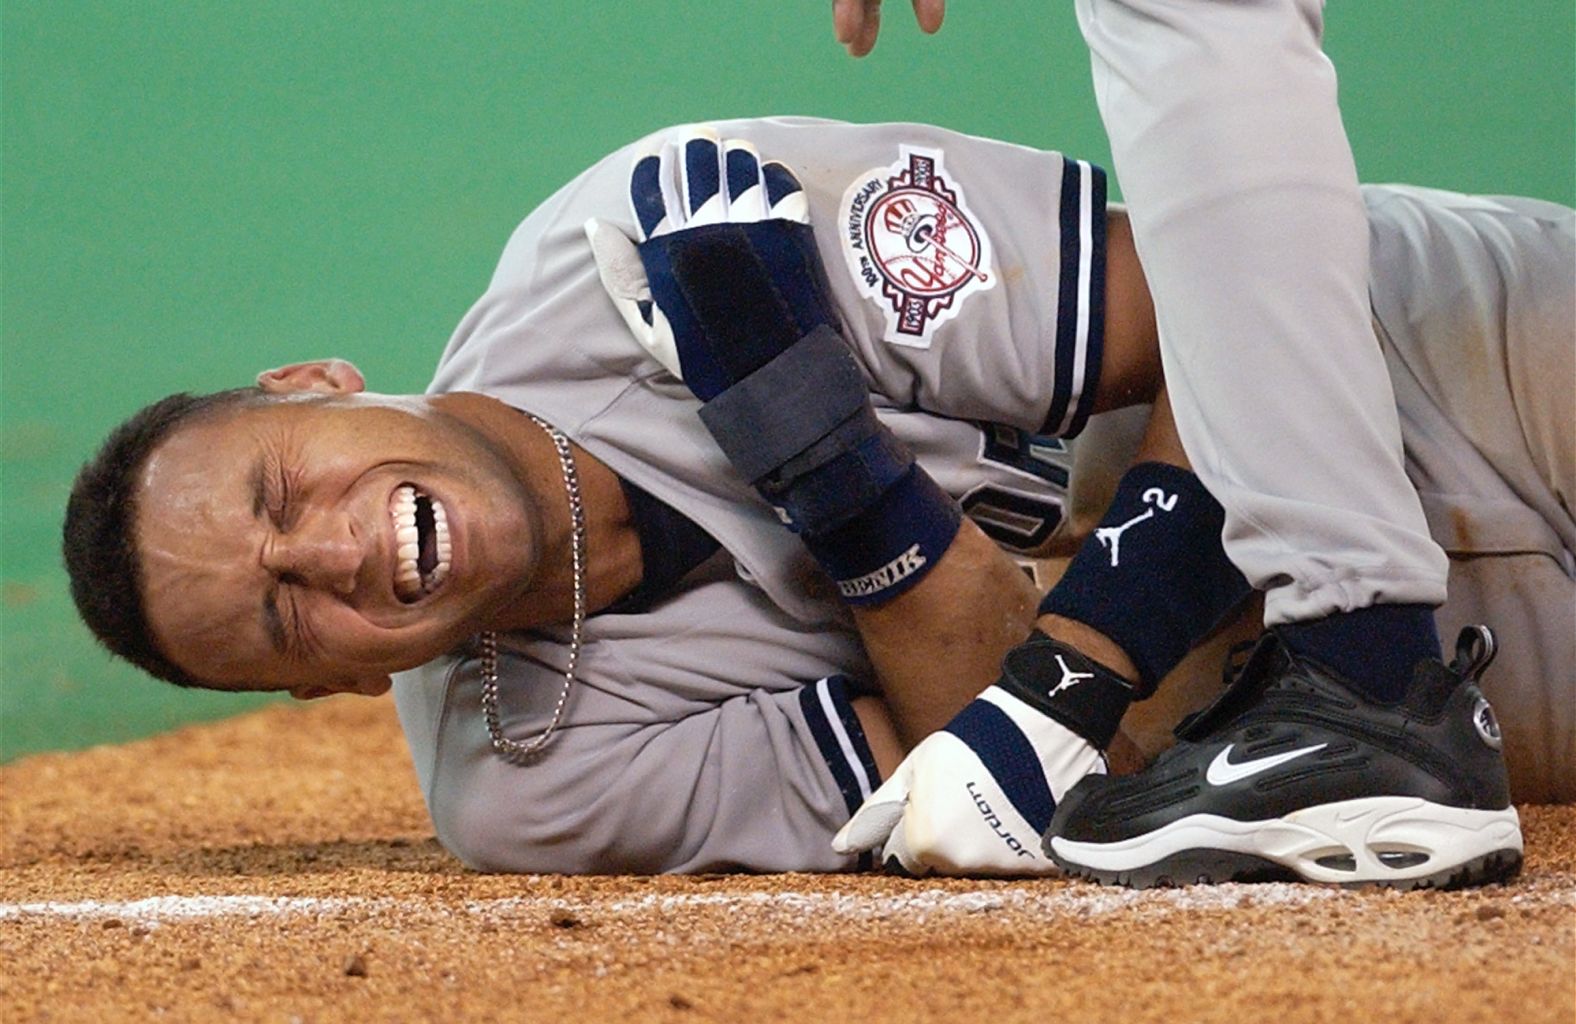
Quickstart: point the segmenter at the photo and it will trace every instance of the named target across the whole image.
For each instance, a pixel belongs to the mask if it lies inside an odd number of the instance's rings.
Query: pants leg
[[[1419,492],[1431,532],[1449,555],[1449,598],[1435,616],[1446,647],[1463,626],[1488,622],[1499,637],[1500,653],[1482,683],[1501,720],[1513,798],[1518,802],[1576,802],[1576,517],[1572,513],[1576,484],[1576,213],[1554,204],[1509,197],[1480,197],[1405,186],[1367,186],[1363,191],[1370,213],[1374,324],[1393,379],[1410,478]],[[1178,667],[1151,701],[1133,705],[1121,730],[1148,757],[1171,744],[1170,726],[1217,695],[1224,644],[1251,634],[1251,624],[1240,620]],[[1132,445],[1104,446],[1096,417],[1076,453],[1078,467],[1103,460],[1124,465]]]
[[[1337,108],[1334,70],[1321,51],[1322,15],[1318,0],[1077,0],[1079,20],[1090,48],[1097,96],[1157,311],[1163,362],[1178,430],[1196,471],[1226,510],[1225,549],[1254,586],[1265,591],[1268,624],[1311,619],[1376,603],[1442,603],[1447,565],[1405,474],[1393,394],[1371,330],[1367,291],[1367,225],[1350,151]]]

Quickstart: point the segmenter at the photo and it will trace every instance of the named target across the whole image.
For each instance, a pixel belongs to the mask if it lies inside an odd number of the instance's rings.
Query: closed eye
[[[277,529],[286,533],[293,527],[297,505],[294,475],[281,467],[277,470],[276,499],[270,507],[270,515]]]
[[[271,646],[278,653],[283,655],[288,653],[290,646],[290,639],[281,610],[280,588],[276,581],[268,587],[263,597],[262,604],[262,615]]]
[[[306,625],[296,596],[306,585],[305,580],[295,573],[285,572],[278,577],[276,586],[271,589],[269,600],[270,633],[274,634],[277,625],[277,632],[272,638],[275,648],[286,657],[295,660],[303,660],[306,652]]]
[[[274,527],[282,532],[287,532],[292,527],[295,515],[297,483],[296,474],[286,469],[280,459],[272,452],[268,452],[263,457],[255,472],[254,499],[254,514],[261,515],[265,513]]]

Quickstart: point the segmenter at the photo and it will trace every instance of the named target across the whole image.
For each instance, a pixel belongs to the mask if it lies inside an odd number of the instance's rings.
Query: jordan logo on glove
[[[1095,677],[1094,672],[1082,672],[1073,670],[1066,662],[1061,654],[1057,654],[1055,659],[1062,672],[1062,680],[1048,692],[1047,697],[1053,697],[1063,691]]]

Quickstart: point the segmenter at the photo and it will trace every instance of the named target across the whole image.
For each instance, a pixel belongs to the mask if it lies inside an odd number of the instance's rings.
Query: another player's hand
[[[881,0],[833,0],[834,29],[838,42],[842,43],[853,57],[863,57],[874,48],[880,26]],[[927,33],[934,33],[940,29],[944,16],[945,0],[911,0],[920,29]]]
[[[656,152],[639,157],[631,170],[630,199],[639,238],[634,242],[612,224],[594,219],[585,225],[603,285],[636,338],[664,367],[685,381],[702,400],[713,397],[821,322],[835,322],[809,225],[808,205],[798,178],[781,162],[762,162],[752,144],[741,140],[722,140],[703,126],[678,132]]]
[[[1058,869],[1041,851],[1041,837],[1061,796],[1084,776],[1107,770],[1102,754],[1088,741],[998,686],[990,686],[940,731],[924,739],[904,760],[889,779],[872,794],[833,839],[834,849],[845,854],[875,849],[887,870],[911,874],[1021,876],[1051,874]]]

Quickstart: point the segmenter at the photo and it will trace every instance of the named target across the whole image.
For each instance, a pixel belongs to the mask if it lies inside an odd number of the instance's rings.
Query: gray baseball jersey
[[[537,762],[515,767],[493,755],[481,715],[476,661],[461,651],[395,679],[399,712],[440,840],[470,865],[512,871],[831,870],[857,863],[830,851],[829,838],[878,780],[849,700],[872,679],[846,610],[803,548],[729,466],[697,418],[698,403],[636,344],[601,287],[581,225],[593,216],[635,231],[626,198],[629,168],[645,141],[616,152],[551,197],[515,231],[486,293],[464,319],[440,360],[431,391],[479,391],[546,418],[626,479],[687,516],[719,541],[723,549],[646,614],[593,616],[562,726]],[[1088,414],[1102,339],[1104,180],[1098,168],[1054,154],[915,125],[855,126],[800,118],[721,122],[716,129],[794,167],[803,182],[835,297],[880,413],[937,480],[997,539],[1023,550],[1039,546],[1057,526],[1071,458],[1065,446],[1039,433],[1075,434]],[[544,727],[558,698],[567,639],[565,630],[504,638],[499,668],[505,733],[523,739]]]
[[[439,837],[474,867],[520,871],[834,870],[856,863],[831,853],[828,838],[878,780],[849,701],[872,677],[846,613],[820,573],[741,481],[735,480],[694,415],[696,403],[641,352],[602,293],[579,225],[589,216],[622,220],[627,169],[640,144],[615,154],[554,196],[516,231],[487,293],[463,322],[442,359],[432,390],[479,390],[549,418],[618,472],[702,524],[724,547],[647,613],[593,616],[563,727],[539,761],[518,768],[492,754],[482,720],[474,653],[461,651],[396,678],[398,708]],[[721,124],[723,135],[745,137],[801,170],[832,281],[885,422],[915,447],[928,470],[1002,543],[1023,550],[1037,548],[1060,522],[1072,456],[1068,446],[1035,433],[1033,425],[1081,422],[1082,376],[1098,365],[1101,246],[1097,174],[1058,156],[907,125],[861,127],[788,119]],[[1429,508],[1479,510],[1506,486],[1551,526],[1536,541],[1500,540],[1510,558],[1539,557],[1559,574],[1538,579],[1570,604],[1570,396],[1559,397],[1559,365],[1534,369],[1561,314],[1553,295],[1570,259],[1570,211],[1501,215],[1476,200],[1417,190],[1371,189],[1375,328],[1392,364],[1419,483]],[[918,292],[928,277],[906,278],[868,218],[906,198],[916,152],[931,163],[927,180],[945,198],[908,197],[974,231],[947,306]],[[567,628],[503,638],[500,671],[505,732],[519,739],[538,733],[553,714],[567,651]],[[1431,486],[1480,443],[1451,425],[1468,414],[1461,397],[1399,383],[1403,371],[1421,380],[1470,378],[1537,422],[1521,427],[1538,445],[1488,447],[1469,481]],[[1570,706],[1570,655],[1554,655],[1557,672],[1520,689],[1525,705],[1505,710],[1513,751],[1524,714],[1571,765],[1569,715],[1547,714],[1550,704]],[[1505,646],[1513,661],[1556,628],[1562,605],[1525,607],[1525,589],[1508,603],[1470,576],[1462,593],[1489,604],[1488,620],[1516,624]],[[1461,352],[1471,338],[1518,337],[1515,377],[1473,378]],[[1452,300],[1462,284],[1516,293],[1506,304],[1478,294],[1472,309],[1507,311],[1470,329]],[[1483,541],[1491,532],[1446,540],[1476,572],[1492,561]],[[1458,245],[1434,244],[1447,228]]]

